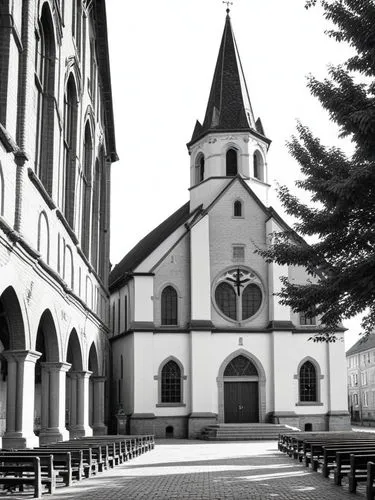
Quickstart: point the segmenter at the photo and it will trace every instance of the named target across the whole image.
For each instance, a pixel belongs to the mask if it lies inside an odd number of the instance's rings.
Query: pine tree
[[[284,186],[279,189],[279,197],[287,213],[295,217],[298,221],[294,226],[297,233],[303,236],[317,236],[318,242],[310,245],[305,244],[291,231],[275,234],[273,243],[268,249],[258,250],[266,260],[283,264],[304,266],[316,279],[304,285],[297,285],[283,278],[283,286],[279,296],[282,303],[291,307],[294,311],[320,315],[324,327],[321,334],[313,338],[318,341],[336,341],[335,332],[341,321],[363,312],[362,328],[367,335],[375,329],[375,61],[375,3],[371,0],[322,0],[322,4],[325,17],[333,23],[333,29],[327,33],[341,43],[349,43],[355,54],[342,65],[329,68],[329,76],[323,81],[308,77],[308,86],[312,94],[317,97],[332,119],[339,127],[341,137],[351,138],[355,152],[349,156],[337,147],[327,147],[305,126],[299,123],[297,127],[297,133],[288,144],[289,151],[299,164],[304,178],[295,184],[310,194],[312,206],[304,204]],[[317,1],[311,0],[307,4],[313,5]]]

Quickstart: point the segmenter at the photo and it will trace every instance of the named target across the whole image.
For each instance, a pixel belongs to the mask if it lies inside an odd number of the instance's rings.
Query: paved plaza
[[[89,480],[85,480],[68,488],[59,488],[53,497],[57,500],[153,500],[186,499],[203,500],[240,499],[263,500],[273,499],[324,500],[333,500],[365,498],[363,484],[356,495],[348,493],[347,484],[342,487],[334,486],[332,479],[326,479],[278,451],[276,441],[221,443],[211,443],[199,441],[175,440],[158,440],[154,450]]]

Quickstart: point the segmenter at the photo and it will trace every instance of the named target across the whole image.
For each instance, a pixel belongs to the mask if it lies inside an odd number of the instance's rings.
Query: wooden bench
[[[301,459],[299,460],[305,462],[306,467],[311,463],[314,470],[318,470],[319,465],[320,465],[324,455],[324,449],[328,447],[332,448],[336,448],[338,450],[344,448],[354,448],[358,447],[375,446],[375,440],[373,439],[371,440],[343,440],[337,441],[315,442],[305,442],[302,452],[300,454]]]
[[[64,451],[64,450],[49,448],[48,450],[42,449],[30,449],[19,451],[2,451],[0,455],[12,456],[21,454],[24,456],[39,456],[37,457],[53,455],[53,468],[56,476],[61,477],[64,484],[68,486],[72,484],[73,479],[81,480],[83,475],[83,456],[82,451],[78,450]]]
[[[54,443],[53,445],[46,445],[40,448],[34,448],[40,450],[47,450],[51,453],[56,450],[57,451],[61,451],[70,452],[74,450],[82,452],[82,464],[83,474],[86,478],[90,477],[100,471],[103,470],[104,464],[102,457],[102,452],[101,448],[95,445],[91,447],[82,443],[81,445],[75,444],[71,442],[62,442],[58,443]]]
[[[10,487],[18,486],[20,491],[23,491],[24,484],[34,487],[34,498],[40,498],[42,494],[42,485],[46,485],[47,489],[50,494],[54,493],[55,489],[55,474],[53,468],[53,459],[52,455],[39,457],[26,455],[16,454],[11,456],[0,453],[0,484]]]
[[[375,460],[375,450],[372,454],[351,454],[350,459],[350,470],[348,474],[349,484],[349,491],[353,493],[356,491],[357,483],[367,481],[367,462]]]
[[[366,496],[367,500],[374,500],[375,496],[375,488],[374,484],[375,480],[375,463],[371,461],[370,460],[367,464],[367,471],[366,492]]]

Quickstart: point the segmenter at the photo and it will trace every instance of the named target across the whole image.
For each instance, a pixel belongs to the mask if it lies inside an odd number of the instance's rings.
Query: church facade
[[[104,0],[85,1],[39,0],[3,0],[0,5],[0,49],[1,53],[0,108],[0,447],[10,448],[28,447],[73,437],[106,432],[105,389],[109,357],[107,335],[109,296],[107,285],[109,270],[109,205],[110,165],[117,159],[114,133],[105,8]]]
[[[346,367],[344,343],[315,343],[308,340],[319,327],[318,318],[301,316],[279,303],[275,294],[281,289],[280,277],[286,275],[293,281],[304,283],[308,277],[304,269],[268,263],[254,251],[269,244],[272,232],[285,230],[288,226],[268,203],[268,174],[267,153],[271,142],[265,134],[261,120],[254,117],[228,11],[204,121],[197,122],[188,147],[190,158],[190,200],[136,245],[113,269],[110,276],[111,305],[110,309],[113,383],[111,394],[114,411],[122,411],[128,418],[129,433],[151,432],[160,437],[198,437],[205,426],[218,423],[284,423],[304,429],[323,430],[347,429],[349,424],[345,379]]]

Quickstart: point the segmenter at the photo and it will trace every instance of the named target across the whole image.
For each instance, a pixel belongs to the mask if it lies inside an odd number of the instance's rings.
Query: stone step
[[[204,428],[201,433],[201,439],[213,441],[237,441],[241,440],[245,441],[250,440],[274,440],[278,439],[279,433],[286,432],[293,430],[298,431],[298,429],[293,428],[280,424],[214,424]]]

